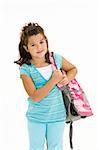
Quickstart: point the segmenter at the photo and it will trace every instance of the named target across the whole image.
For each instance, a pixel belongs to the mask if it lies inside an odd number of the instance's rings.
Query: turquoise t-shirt
[[[29,121],[44,122],[48,122],[65,121],[66,119],[66,112],[64,104],[61,90],[60,90],[56,84],[46,97],[44,97],[41,101],[37,102],[33,101],[33,100],[29,95],[28,100],[28,109],[26,113],[26,116]],[[50,79],[51,78],[50,76],[49,80],[46,80],[37,69],[35,65],[31,64],[32,65],[23,64],[20,68],[20,76],[21,74],[25,74],[30,77],[31,77],[37,89],[45,85]],[[62,66],[62,56],[58,54],[54,53],[54,56],[55,62],[59,70]]]

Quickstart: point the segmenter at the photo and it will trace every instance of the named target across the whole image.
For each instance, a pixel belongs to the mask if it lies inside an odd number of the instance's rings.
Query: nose
[[[41,49],[41,45],[39,43],[37,46],[37,50],[40,51]]]

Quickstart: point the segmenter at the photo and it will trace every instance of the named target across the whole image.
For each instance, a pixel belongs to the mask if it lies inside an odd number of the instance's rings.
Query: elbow
[[[36,97],[32,96],[31,97],[34,102],[38,102],[42,100]]]
[[[76,74],[77,76],[78,71],[76,67],[75,66],[73,70],[74,74],[73,72],[75,78]]]
[[[75,68],[75,76],[78,72],[78,71],[76,67]]]
[[[38,102],[42,99],[34,93],[30,96],[31,98],[34,102]]]

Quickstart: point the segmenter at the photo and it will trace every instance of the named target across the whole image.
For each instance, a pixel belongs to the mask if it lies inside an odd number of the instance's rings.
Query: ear
[[[23,47],[28,53],[28,50],[26,46],[24,44]]]

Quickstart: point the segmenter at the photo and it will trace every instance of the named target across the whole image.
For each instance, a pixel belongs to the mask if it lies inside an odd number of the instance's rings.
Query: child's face
[[[47,45],[46,41],[44,37],[40,32],[39,34],[31,36],[28,38],[28,46],[27,44],[28,48],[28,52],[30,52],[31,56],[34,57],[38,57],[39,58],[44,57],[47,51]]]

